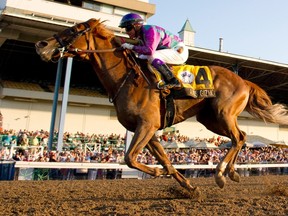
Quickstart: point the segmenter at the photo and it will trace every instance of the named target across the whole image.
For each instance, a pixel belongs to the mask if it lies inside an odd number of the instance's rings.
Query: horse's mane
[[[125,42],[126,43],[130,43],[134,45],[142,44],[141,43],[141,41],[137,39],[132,39],[122,36],[116,36],[113,31],[108,29],[104,24],[107,20],[102,21],[99,19],[97,19],[93,18],[89,20],[90,24],[93,26],[91,31],[94,35],[103,39],[108,40],[114,39],[116,43],[118,46]]]
[[[115,36],[113,32],[111,30],[107,29],[105,25],[103,23],[107,21],[108,20],[100,21],[100,19],[94,19],[95,24],[94,25],[93,34],[94,34],[101,37],[105,39],[109,39]]]

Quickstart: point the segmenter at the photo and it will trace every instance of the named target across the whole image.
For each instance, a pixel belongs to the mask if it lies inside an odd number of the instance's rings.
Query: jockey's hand
[[[137,58],[144,60],[148,59],[148,56],[146,55],[141,54],[137,56],[139,57]]]
[[[134,45],[127,43],[125,43],[121,45],[122,48],[132,50],[134,46]]]

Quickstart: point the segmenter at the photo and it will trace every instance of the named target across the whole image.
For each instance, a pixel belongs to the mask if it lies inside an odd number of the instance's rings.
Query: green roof
[[[179,32],[187,31],[191,32],[195,32],[192,27],[188,19],[187,19],[184,24],[182,28]]]

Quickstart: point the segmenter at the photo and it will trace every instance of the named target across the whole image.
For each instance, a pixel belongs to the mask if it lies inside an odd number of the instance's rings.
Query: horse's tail
[[[288,125],[288,111],[286,106],[282,104],[277,103],[273,104],[270,98],[264,90],[255,84],[249,81],[245,80],[246,84],[250,87],[250,94],[248,102],[245,109],[248,112],[253,116],[266,122],[274,123],[282,125]]]

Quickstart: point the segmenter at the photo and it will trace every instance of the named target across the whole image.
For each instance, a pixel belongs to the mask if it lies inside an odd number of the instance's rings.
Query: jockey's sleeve
[[[136,52],[140,54],[149,55],[155,54],[154,53],[161,42],[161,37],[160,33],[157,29],[156,26],[146,25],[144,25],[142,29],[142,33],[141,38],[143,40],[144,44],[141,46],[139,46],[135,45],[133,49]]]

